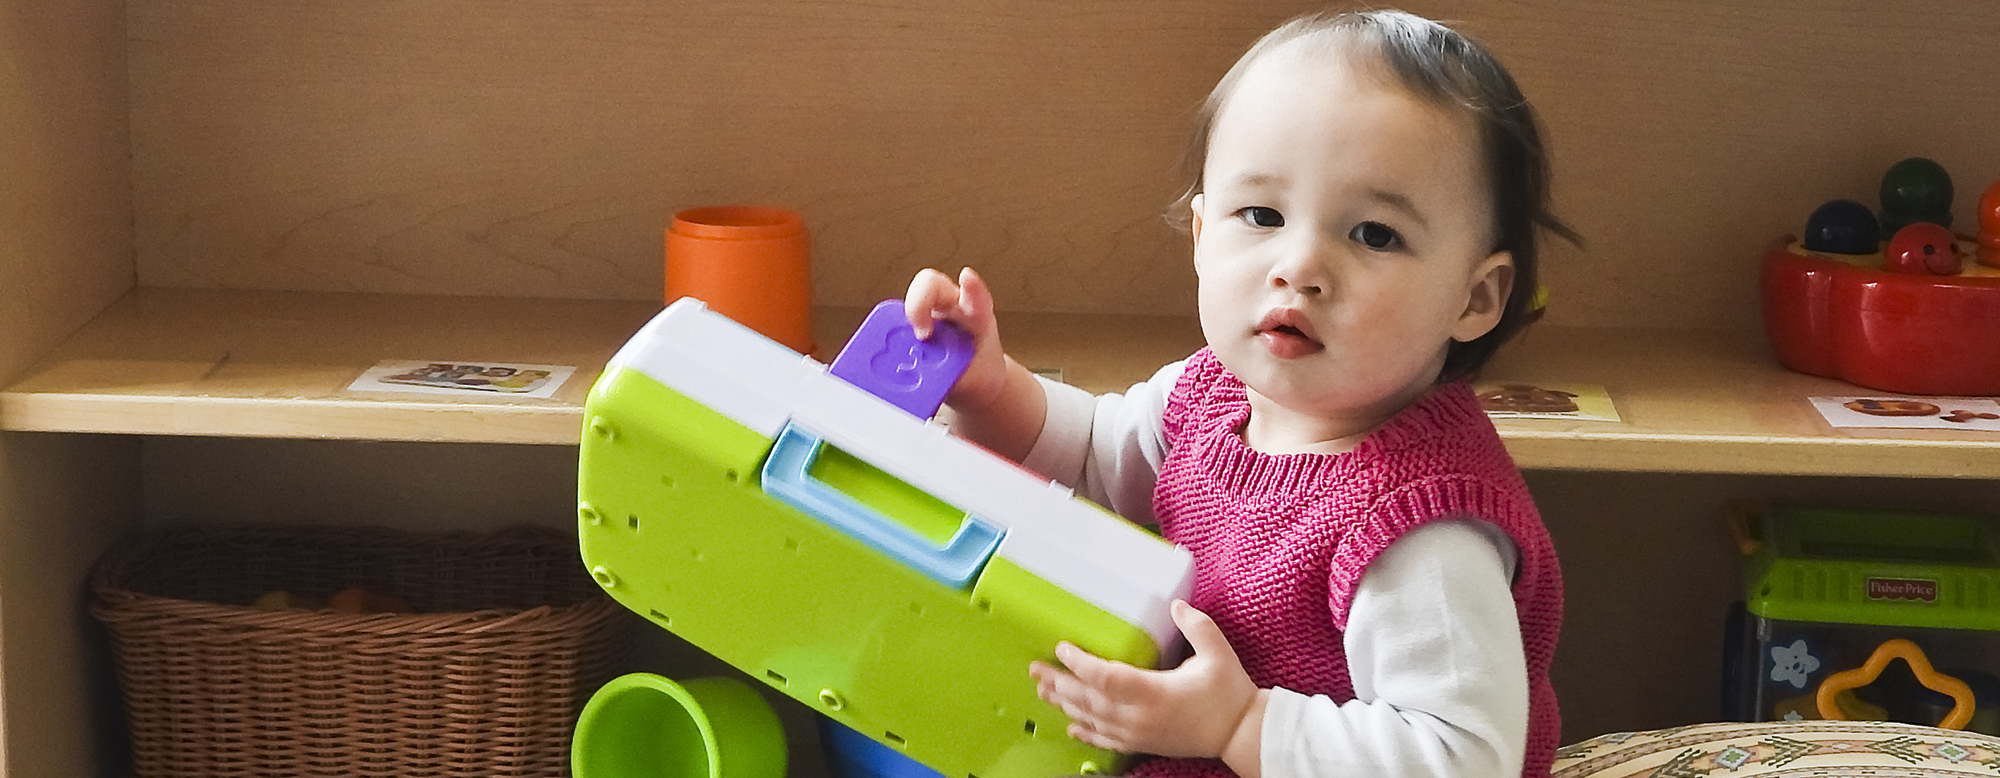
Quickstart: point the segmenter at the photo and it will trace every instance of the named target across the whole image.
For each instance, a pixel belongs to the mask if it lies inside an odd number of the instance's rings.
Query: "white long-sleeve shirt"
[[[1468,518],[1431,522],[1396,541],[1369,566],[1357,586],[1343,639],[1355,699],[1344,703],[1278,688],[1270,694],[1261,735],[1261,772],[1268,778],[1326,778],[1411,776],[1516,778],[1521,775],[1528,720],[1528,687],[1521,635],[1510,588],[1518,551],[1505,533],[1490,523]],[[1183,363],[1173,363],[1125,393],[1096,396],[1063,384],[1042,380],[1049,407],[1045,428],[1023,464],[1138,523],[1153,524],[1152,495],[1165,447],[1162,423],[1167,397],[1180,376]]]

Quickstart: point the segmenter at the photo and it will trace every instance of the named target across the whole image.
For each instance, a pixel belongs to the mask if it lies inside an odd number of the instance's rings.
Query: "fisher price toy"
[[[1904,511],[1860,510],[1795,506],[1739,506],[1732,523],[1746,561],[1747,595],[1733,622],[1725,664],[1725,718],[1748,721],[1815,719],[1886,720],[2000,734],[2000,628],[2000,549],[1987,522],[1979,517]]]
[[[611,597],[649,620],[879,745],[951,778],[1029,778],[1117,771],[1121,756],[1069,738],[1066,715],[1038,698],[1026,668],[1065,639],[1109,659],[1154,668],[1180,637],[1167,608],[1192,588],[1192,558],[1187,552],[976,445],[950,435],[930,418],[972,354],[968,336],[944,324],[929,342],[915,339],[896,299],[879,305],[829,368],[685,298],[669,305],[616,354],[588,395],[580,456],[578,523],[583,563]],[[609,737],[593,730],[593,720],[624,721],[617,699],[594,700],[576,735],[578,778],[632,778],[660,747],[639,726]]]
[[[1914,158],[1897,163],[1884,177],[1881,188],[1882,213],[1879,221],[1862,203],[1839,199],[1824,204],[1809,217],[1803,239],[1786,236],[1764,251],[1761,275],[1762,310],[1766,330],[1779,363],[1798,372],[1839,379],[1881,391],[1921,395],[2000,395],[2000,181],[1986,190],[1979,203],[1976,239],[1950,232],[1952,184],[1943,168],[1928,159]]]

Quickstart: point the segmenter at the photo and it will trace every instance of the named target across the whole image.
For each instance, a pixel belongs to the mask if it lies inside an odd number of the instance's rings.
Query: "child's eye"
[[[1377,222],[1367,221],[1356,225],[1349,233],[1349,238],[1375,250],[1386,250],[1401,245],[1400,235],[1392,228]]]
[[[1252,206],[1243,209],[1238,212],[1239,216],[1255,226],[1265,228],[1283,227],[1285,218],[1277,210],[1267,207]]]

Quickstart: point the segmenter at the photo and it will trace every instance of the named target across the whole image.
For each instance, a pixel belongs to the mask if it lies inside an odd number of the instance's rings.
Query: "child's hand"
[[[1245,738],[1253,749],[1260,734],[1245,723],[1261,724],[1261,716],[1251,715],[1259,693],[1219,628],[1211,619],[1182,600],[1172,604],[1172,616],[1194,650],[1194,655],[1174,670],[1154,671],[1096,657],[1066,642],[1058,644],[1057,655],[1068,671],[1037,661],[1030,666],[1040,697],[1071,716],[1070,737],[1091,745],[1122,752],[1181,757],[1221,757],[1235,741]]]
[[[913,280],[905,297],[906,316],[920,339],[928,339],[937,320],[951,321],[963,327],[973,338],[976,354],[946,398],[956,410],[979,411],[992,405],[1005,389],[1008,377],[1007,359],[1000,343],[991,292],[981,277],[969,267],[963,269],[956,284],[941,272],[931,269],[922,270]]]

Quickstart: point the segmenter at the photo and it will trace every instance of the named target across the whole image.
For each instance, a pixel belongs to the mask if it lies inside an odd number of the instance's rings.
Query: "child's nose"
[[[1321,286],[1316,284],[1294,283],[1289,279],[1281,275],[1276,275],[1273,279],[1274,286],[1280,289],[1288,289],[1309,297],[1315,297],[1321,294],[1323,290]]]
[[[1325,248],[1316,241],[1300,241],[1298,245],[1287,247],[1280,259],[1272,266],[1269,276],[1269,282],[1275,289],[1288,290],[1307,297],[1316,297],[1327,292],[1330,286],[1325,264],[1320,255]]]

